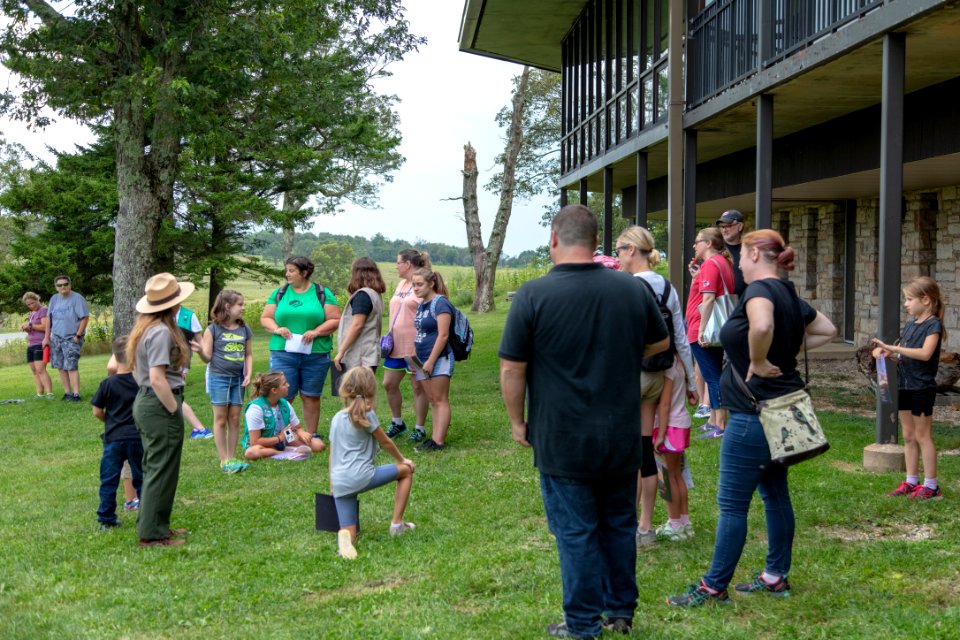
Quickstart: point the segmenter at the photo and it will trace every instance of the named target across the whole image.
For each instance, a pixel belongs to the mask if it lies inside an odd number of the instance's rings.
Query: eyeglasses
[[[700,243],[704,243],[707,242],[706,240],[702,239],[696,239],[693,244],[696,245]]]
[[[55,287],[60,288],[71,286],[69,282],[63,282],[61,283],[57,283],[56,282]]]
[[[620,252],[625,250],[631,247],[633,245],[620,245],[622,246],[617,246],[615,249],[615,253],[619,256]]]

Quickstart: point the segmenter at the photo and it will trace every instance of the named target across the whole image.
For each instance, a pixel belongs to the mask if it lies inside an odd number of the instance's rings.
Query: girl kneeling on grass
[[[936,376],[939,365],[941,348],[946,332],[943,326],[944,306],[939,287],[931,277],[919,277],[912,280],[903,290],[905,301],[904,307],[915,320],[908,320],[898,345],[888,345],[874,337],[874,358],[896,358],[898,362],[898,411],[905,442],[906,479],[888,495],[892,497],[906,496],[913,499],[925,500],[942,498],[942,492],[937,481],[937,454],[932,435],[932,414],[936,396]],[[922,485],[919,480],[919,462],[922,455],[925,476]]]
[[[299,419],[286,397],[289,391],[289,386],[283,373],[271,371],[265,374],[259,374],[252,383],[255,397],[247,405],[244,412],[244,420],[245,430],[241,445],[244,450],[244,457],[249,460],[273,457],[286,450],[298,453],[300,458],[309,456],[311,453],[323,451],[325,447],[321,439],[313,436],[301,428]]]
[[[412,461],[403,457],[393,442],[380,427],[375,413],[377,380],[368,367],[358,367],[348,371],[342,378],[339,394],[344,406],[332,419],[330,433],[330,481],[339,519],[338,550],[340,557],[355,559],[357,555],[354,545],[357,536],[358,514],[358,494],[397,480],[390,535],[400,535],[415,528],[414,524],[403,520],[403,516],[412,486],[412,476],[416,468]],[[397,464],[375,466],[374,461],[380,446],[393,456]]]

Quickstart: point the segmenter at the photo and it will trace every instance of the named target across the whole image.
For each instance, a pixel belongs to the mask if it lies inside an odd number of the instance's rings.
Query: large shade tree
[[[290,191],[311,192],[318,187],[318,172],[300,173],[303,166],[336,167],[336,151],[323,145],[324,136],[335,130],[310,125],[298,130],[301,117],[339,108],[338,96],[349,103],[366,83],[419,43],[408,31],[399,0],[138,0],[47,2],[43,0],[0,0],[0,7],[10,19],[0,36],[1,61],[21,78],[17,96],[6,94],[1,106],[8,115],[45,125],[44,106],[70,118],[109,126],[114,137],[118,201],[113,272],[115,331],[122,332],[132,327],[135,303],[148,276],[159,266],[173,265],[169,255],[160,255],[157,242],[162,221],[172,219],[175,188],[184,146],[206,135],[200,158],[207,162],[231,153],[252,169],[272,170],[291,177]],[[318,87],[328,89],[326,102],[293,105],[285,116],[278,108],[266,115],[252,106],[259,102],[279,106],[298,81],[305,96]],[[279,162],[274,141],[289,130],[288,142],[310,141],[313,147],[294,149]],[[275,134],[260,147],[251,143],[251,132],[269,129]],[[247,126],[217,128],[227,113]]]

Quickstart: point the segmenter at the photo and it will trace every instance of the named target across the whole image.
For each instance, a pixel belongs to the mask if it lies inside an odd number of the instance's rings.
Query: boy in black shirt
[[[133,418],[132,409],[139,387],[126,363],[126,352],[127,336],[120,336],[113,341],[112,352],[118,366],[117,372],[102,381],[91,401],[93,416],[104,422],[103,453],[100,465],[100,501],[97,513],[101,532],[122,525],[116,515],[116,496],[124,461],[128,461],[132,472],[134,487],[139,497],[143,477],[142,470],[143,448],[140,435]]]

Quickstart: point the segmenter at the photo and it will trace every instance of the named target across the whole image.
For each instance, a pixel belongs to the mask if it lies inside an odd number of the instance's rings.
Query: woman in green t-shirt
[[[302,401],[304,429],[316,437],[320,410],[320,401],[327,372],[329,368],[333,334],[338,327],[340,316],[338,301],[330,290],[311,281],[315,263],[305,257],[290,257],[285,262],[287,284],[273,291],[268,299],[260,320],[263,327],[272,335],[270,341],[270,369],[283,373],[290,387],[287,400],[292,401],[299,391]]]

